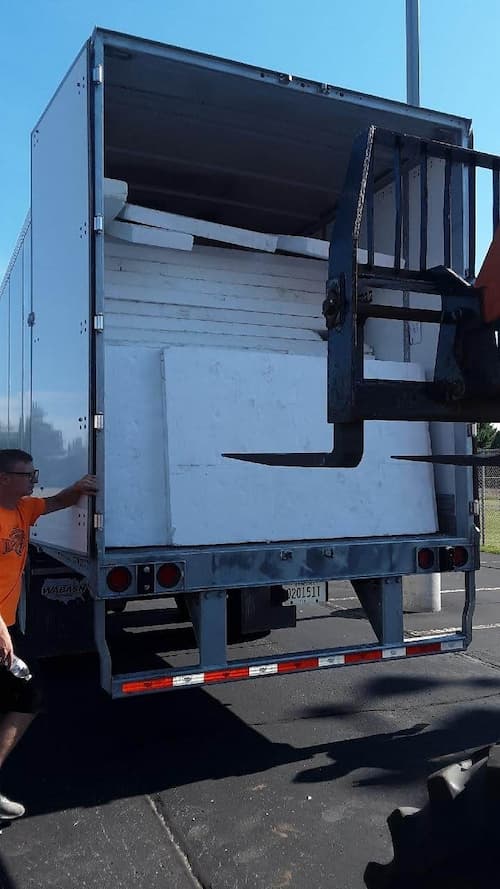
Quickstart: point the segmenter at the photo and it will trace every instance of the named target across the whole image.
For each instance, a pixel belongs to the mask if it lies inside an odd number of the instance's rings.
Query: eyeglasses
[[[30,479],[31,482],[37,483],[39,478],[39,469],[34,469],[33,471],[29,472],[9,471],[5,471],[6,474],[10,474],[14,475],[23,476]]]

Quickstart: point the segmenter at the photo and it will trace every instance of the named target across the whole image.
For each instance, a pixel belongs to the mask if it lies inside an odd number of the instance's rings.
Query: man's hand
[[[82,496],[90,496],[95,495],[98,491],[97,478],[93,475],[86,475],[69,487],[61,491],[52,497],[45,498],[45,515],[75,505]]]
[[[12,663],[13,649],[13,643],[7,627],[4,622],[0,619],[0,661],[9,669]]]
[[[73,487],[75,491],[79,493],[79,495],[93,495],[97,494],[98,490],[97,481],[96,476],[92,475],[87,475],[82,478],[74,483],[72,487]]]

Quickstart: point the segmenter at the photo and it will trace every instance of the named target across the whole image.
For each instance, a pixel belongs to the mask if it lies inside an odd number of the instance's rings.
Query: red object
[[[122,692],[125,694],[136,693],[151,690],[157,690],[172,687],[173,683],[172,677],[163,677],[158,679],[138,681],[132,681],[123,683],[122,688]]]
[[[157,582],[163,587],[168,589],[177,586],[182,576],[181,568],[176,563],[166,563],[157,570]]]
[[[371,661],[382,660],[382,652],[379,648],[379,650],[371,650],[359,652],[349,653],[345,654],[345,665]]]
[[[461,567],[465,566],[469,559],[469,554],[466,548],[458,546],[454,548],[453,554],[454,566],[457,567]]]
[[[318,657],[307,659],[300,659],[295,661],[291,661],[278,663],[278,673],[285,673],[304,670],[314,669],[318,667]]]
[[[408,657],[413,656],[436,653],[441,653],[441,645],[440,641],[435,643],[428,643],[413,645],[406,645],[406,654]]]
[[[226,669],[209,671],[205,673],[205,682],[223,682],[226,680],[240,679],[249,678],[249,667],[242,667],[240,668],[230,668]]]
[[[434,566],[435,558],[434,552],[430,549],[424,548],[420,550],[419,549],[417,558],[418,566],[423,570],[429,570]]]
[[[487,323],[495,321],[500,319],[500,225],[496,230],[495,234],[474,285],[477,288],[482,288],[482,297],[481,295],[483,320]]]
[[[108,572],[107,577],[107,584],[110,590],[117,593],[125,592],[132,583],[132,575],[129,569],[125,567],[115,567]]]

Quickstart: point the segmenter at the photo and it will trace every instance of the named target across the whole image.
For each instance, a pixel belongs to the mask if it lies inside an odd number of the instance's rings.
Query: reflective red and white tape
[[[415,640],[402,646],[390,648],[375,648],[355,650],[341,654],[335,654],[282,660],[272,663],[229,667],[196,672],[171,674],[148,679],[127,680],[121,683],[121,693],[125,695],[144,692],[238,680],[270,675],[275,675],[356,664],[465,650],[465,642],[463,638],[440,641]]]

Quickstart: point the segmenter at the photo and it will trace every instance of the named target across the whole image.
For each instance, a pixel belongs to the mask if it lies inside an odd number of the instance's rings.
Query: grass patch
[[[482,518],[481,540],[485,542],[480,544],[483,552],[496,553],[500,552],[500,498],[485,498],[482,504],[484,507]]]

